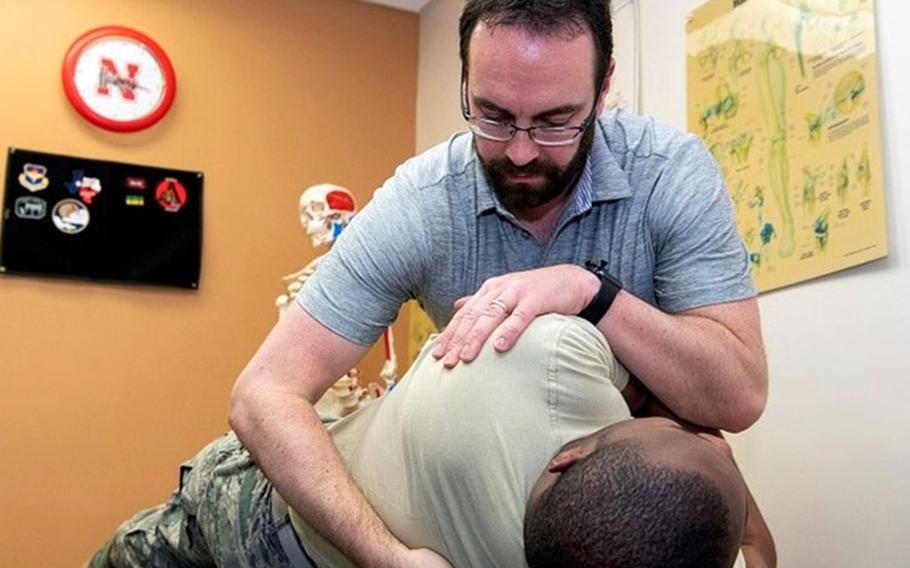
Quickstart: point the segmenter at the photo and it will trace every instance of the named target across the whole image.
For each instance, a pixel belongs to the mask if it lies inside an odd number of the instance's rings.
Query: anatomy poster
[[[753,277],[759,290],[764,292],[887,256],[887,245],[873,0],[712,0],[691,13],[687,27],[688,128],[703,138],[722,169],[736,209],[738,228],[749,250]]]

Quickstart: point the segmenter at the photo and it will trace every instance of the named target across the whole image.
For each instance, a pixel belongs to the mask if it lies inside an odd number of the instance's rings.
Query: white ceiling
[[[365,2],[387,6],[413,12],[419,12],[431,0],[360,0]]]

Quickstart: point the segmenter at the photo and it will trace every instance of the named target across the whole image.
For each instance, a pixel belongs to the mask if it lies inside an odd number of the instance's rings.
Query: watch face
[[[163,50],[150,38],[134,30],[111,26],[90,31],[76,40],[66,56],[63,71],[63,82],[68,97],[77,111],[94,124],[114,131],[132,131],[147,128],[162,118],[172,103],[176,88],[174,73],[170,62]]]

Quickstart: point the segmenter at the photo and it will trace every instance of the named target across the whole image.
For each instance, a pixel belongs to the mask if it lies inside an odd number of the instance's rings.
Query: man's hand
[[[461,361],[469,362],[475,359],[483,345],[495,330],[494,348],[501,352],[510,349],[524,330],[534,318],[541,314],[552,313],[575,315],[584,309],[599,290],[600,281],[594,274],[579,266],[565,264],[489,278],[474,295],[459,299],[455,304],[457,312],[438,340],[432,356],[443,359],[444,366],[451,368]]]

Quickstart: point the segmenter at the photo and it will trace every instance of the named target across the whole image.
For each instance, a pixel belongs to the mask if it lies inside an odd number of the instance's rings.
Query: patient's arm
[[[746,487],[747,497],[747,515],[745,531],[741,548],[747,568],[773,568],[777,566],[776,550],[772,535],[747,485]]]
[[[651,393],[649,389],[634,376],[630,376],[627,384],[622,393],[632,415],[637,418],[652,416],[660,416],[673,419],[681,423],[687,424],[687,422],[681,419],[671,411],[655,396]]]
[[[772,535],[744,477],[743,482],[746,494],[746,522],[742,541],[740,548],[747,568],[775,568],[777,564],[776,551]],[[708,431],[715,435],[718,442],[725,450],[738,469],[732,450],[720,431]]]

